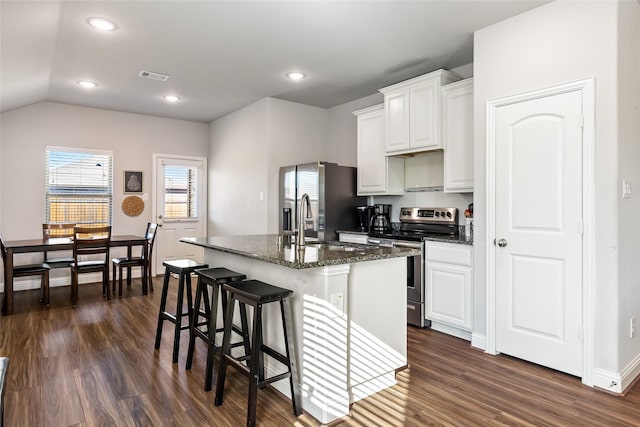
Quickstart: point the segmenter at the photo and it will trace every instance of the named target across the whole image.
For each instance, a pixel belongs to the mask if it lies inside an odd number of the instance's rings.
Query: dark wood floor
[[[199,339],[192,371],[184,370],[187,338],[184,330],[179,364],[171,364],[171,328],[166,325],[160,352],[153,350],[161,282],[155,278],[156,292],[147,297],[141,295],[139,280],[123,292],[124,296],[107,303],[102,299],[100,285],[80,286],[78,307],[74,310],[69,303],[69,288],[53,288],[50,309],[39,307],[37,290],[16,293],[15,315],[0,318],[0,354],[11,357],[5,405],[6,426],[185,426],[198,425],[237,426],[245,423],[247,380],[233,370],[229,371],[224,405],[218,408],[213,405],[214,392],[203,392],[204,346]],[[409,327],[409,369],[399,372],[397,385],[353,405],[352,415],[333,424],[341,426],[423,426],[432,425],[479,426],[640,426],[640,385],[623,397],[615,396],[583,386],[579,379],[505,356],[493,357],[469,348],[468,342],[435,332]],[[297,418],[292,415],[290,402],[271,388],[259,392],[258,421],[261,426],[318,426],[317,421],[305,414]]]

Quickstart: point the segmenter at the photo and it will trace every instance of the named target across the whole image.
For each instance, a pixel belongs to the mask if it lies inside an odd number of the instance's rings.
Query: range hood
[[[422,152],[410,157],[405,157],[405,191],[409,192],[426,191],[443,191],[444,185],[444,163],[443,150],[433,150],[435,151]]]

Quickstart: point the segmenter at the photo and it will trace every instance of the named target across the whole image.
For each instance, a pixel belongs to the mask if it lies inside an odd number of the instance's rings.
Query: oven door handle
[[[393,241],[386,239],[376,239],[368,238],[368,243],[374,245],[376,245],[382,247],[393,247]]]
[[[393,246],[395,247],[399,247],[417,249],[421,249],[422,246],[421,243],[409,242],[398,241],[394,241]]]

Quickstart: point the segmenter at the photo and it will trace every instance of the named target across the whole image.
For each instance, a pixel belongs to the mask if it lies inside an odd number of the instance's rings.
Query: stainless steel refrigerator
[[[304,218],[305,224],[305,236],[310,237],[315,237],[323,241],[337,240],[336,230],[355,230],[358,225],[357,206],[367,204],[367,197],[356,196],[356,168],[338,165],[334,163],[322,162],[280,167],[280,176],[279,229],[281,234],[290,234],[297,229],[297,219],[300,199],[305,192],[309,197],[311,206],[312,218]]]

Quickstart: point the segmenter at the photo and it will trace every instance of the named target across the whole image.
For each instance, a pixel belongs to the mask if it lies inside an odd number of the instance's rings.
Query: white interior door
[[[579,90],[501,106],[496,111],[495,229],[496,233],[496,347],[497,351],[578,376],[583,374],[582,341],[582,154],[582,95]]]
[[[203,262],[203,249],[192,245],[179,242],[181,237],[201,237],[206,235],[206,158],[194,158],[155,156],[155,211],[156,220],[159,225],[155,248],[156,260],[155,264],[157,273],[163,273],[162,262],[169,260],[187,258]]]

